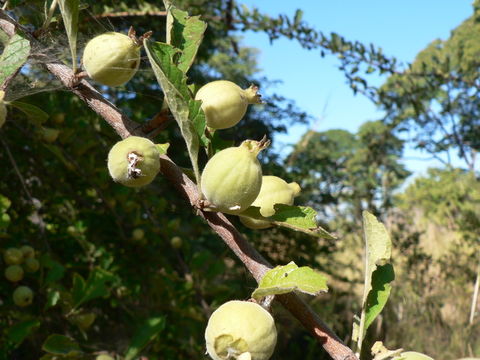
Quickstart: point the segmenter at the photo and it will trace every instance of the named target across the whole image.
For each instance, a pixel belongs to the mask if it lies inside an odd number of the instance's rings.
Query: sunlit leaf
[[[77,53],[76,49],[77,45],[78,20],[79,8],[79,0],[59,0],[59,4],[69,43],[72,59],[72,65],[74,72],[77,67]]]
[[[266,273],[260,282],[257,289],[252,293],[252,297],[258,299],[270,295],[274,295],[288,293],[294,291],[298,291],[312,295],[318,295],[319,293],[328,291],[326,277],[322,274],[306,266],[302,267],[298,267],[294,262],[291,262],[284,266],[278,266]]]
[[[0,86],[5,83],[5,81],[16,74],[16,73],[23,65],[27,60],[31,50],[30,42],[23,37],[21,33],[16,33],[10,38],[6,44],[2,54],[0,57]]]

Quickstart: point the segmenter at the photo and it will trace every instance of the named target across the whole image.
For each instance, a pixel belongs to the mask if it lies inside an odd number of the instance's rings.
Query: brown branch
[[[49,61],[50,57],[46,57],[44,67],[54,75],[68,88],[106,121],[123,139],[133,134],[144,135],[138,125],[132,121],[83,79],[75,87],[75,76],[72,70],[63,64]],[[352,350],[345,346],[332,330],[328,328],[312,309],[294,293],[277,296],[284,307],[289,310],[318,341],[334,360],[352,360],[357,359]],[[207,223],[223,240],[248,269],[258,282],[272,266],[256,251],[223,214],[198,210],[198,215],[204,219]],[[167,155],[162,155],[161,160],[161,172],[189,202],[192,206],[197,208],[200,198],[196,186]],[[4,12],[0,12],[0,29],[12,24],[19,25]],[[39,45],[33,37],[31,41]]]

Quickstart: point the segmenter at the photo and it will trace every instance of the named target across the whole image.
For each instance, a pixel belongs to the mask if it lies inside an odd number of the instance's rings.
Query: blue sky
[[[452,30],[472,13],[471,0],[369,0],[365,1],[351,0],[330,1],[322,0],[299,0],[295,1],[279,0],[238,0],[251,8],[256,5],[262,12],[272,15],[282,14],[293,15],[297,8],[304,10],[304,20],[313,27],[326,33],[335,32],[343,36],[348,40],[356,40],[366,43],[372,43],[382,48],[385,54],[392,56],[403,62],[411,62],[417,53],[436,38],[446,39]],[[271,45],[266,34],[247,32],[241,34],[244,38],[244,45],[255,47],[261,50],[258,60],[262,73],[272,80],[279,80],[283,82],[271,90],[296,101],[298,106],[313,116],[315,120],[311,127],[320,131],[335,128],[342,128],[354,132],[364,121],[379,119],[382,115],[369,100],[360,95],[354,96],[347,84],[343,75],[337,68],[338,62],[332,55],[321,59],[318,51],[303,50],[296,42],[285,39],[277,40]],[[307,128],[299,126],[290,130],[288,134],[277,137],[275,147],[285,155],[291,148],[287,145],[295,143]],[[406,150],[406,164],[409,169],[418,173],[428,166],[440,165],[433,161],[419,161],[412,158],[428,156],[410,150]]]

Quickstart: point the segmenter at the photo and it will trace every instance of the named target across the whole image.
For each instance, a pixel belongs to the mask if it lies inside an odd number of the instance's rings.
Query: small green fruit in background
[[[72,322],[80,328],[80,329],[84,331],[88,330],[94,322],[97,316],[93,313],[81,313],[83,314],[78,314],[73,316],[72,318]]]
[[[144,230],[140,228],[137,228],[133,230],[132,234],[132,238],[137,241],[142,240],[144,238],[145,234]]]
[[[4,91],[0,91],[0,128],[2,128],[6,121],[7,111],[7,109],[5,103],[3,99],[4,99],[5,92]]]
[[[155,144],[148,139],[142,137],[132,136],[116,143],[111,149],[108,155],[108,169],[113,180],[129,187],[139,187],[151,183],[158,173],[160,169],[160,154]]]
[[[64,123],[65,119],[65,113],[53,113],[55,114],[51,115],[51,118],[54,123],[59,125]]]
[[[38,260],[33,258],[29,258],[27,259],[26,259],[23,265],[24,268],[26,272],[33,273],[39,270],[40,266],[40,264]]]
[[[35,254],[35,252],[34,248],[28,245],[24,245],[20,247],[20,251],[22,252],[24,259],[30,258],[34,258]]]
[[[23,279],[24,275],[24,271],[20,265],[10,265],[5,269],[4,274],[7,280],[11,282],[17,282]]]
[[[294,197],[298,195],[301,189],[299,185],[295,182],[289,183],[278,177],[274,176],[263,176],[261,189],[259,195],[251,205],[252,206],[260,207],[260,214],[265,217],[273,216],[275,214],[274,205],[279,204],[292,205],[294,201]],[[270,222],[265,220],[259,220],[244,216],[240,216],[240,221],[246,226],[253,229],[261,229],[268,228],[272,226]]]
[[[249,104],[257,104],[261,103],[260,96],[258,93],[258,87],[252,86],[244,90],[234,83],[230,81],[222,80],[218,80],[209,83],[200,88],[196,94],[195,99],[203,101],[201,107],[205,114],[207,123],[210,128],[217,129],[224,129],[232,127],[238,123],[242,119],[245,114]]]
[[[240,359],[264,360],[269,359],[274,351],[277,339],[277,333],[274,320],[270,313],[261,306],[253,302],[241,301],[230,301],[222,305],[211,315],[206,328],[205,335],[207,351],[211,358],[215,360]]]
[[[171,238],[170,242],[172,247],[178,249],[182,247],[182,244],[183,242],[181,238],[177,236],[175,236]]]
[[[203,171],[201,178],[201,187],[203,193],[214,209],[223,212],[233,214],[237,214],[243,211],[249,207],[258,195],[261,187],[262,179],[262,173],[261,166],[257,158],[258,153],[267,146],[269,142],[261,141],[246,140],[238,147],[233,147],[225,149],[215,154],[207,163]]]
[[[33,300],[33,292],[29,287],[25,286],[19,286],[14,290],[13,295],[13,300],[16,306],[25,307],[31,304]]]
[[[84,50],[83,59],[83,65],[86,71],[91,78],[100,83],[107,86],[119,86],[129,81],[135,74],[138,69],[140,62],[140,46],[129,36],[115,32],[107,32],[94,38],[88,42]]]
[[[56,141],[60,133],[60,131],[56,129],[45,127],[41,127],[40,132],[40,134],[42,138],[42,140],[48,143],[52,143]]]
[[[4,260],[7,265],[14,265],[21,264],[23,261],[23,254],[21,250],[16,248],[8,248],[4,253]]]

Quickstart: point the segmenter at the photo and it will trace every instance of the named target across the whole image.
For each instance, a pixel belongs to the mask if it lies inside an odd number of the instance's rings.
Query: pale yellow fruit
[[[247,89],[243,89],[231,81],[221,80],[208,83],[199,89],[195,96],[195,100],[202,100],[201,107],[205,114],[207,124],[210,128],[217,129],[224,129],[232,127],[238,123],[242,119],[245,114],[249,104],[261,103],[260,97],[257,93],[259,87],[252,86]]]
[[[434,360],[434,359],[422,353],[411,351],[406,351],[408,352],[403,352],[399,355],[401,356],[394,357],[393,360]]]
[[[60,131],[54,128],[42,127],[40,131],[40,133],[42,137],[43,140],[48,143],[52,143],[56,141],[60,133]]]
[[[261,306],[252,302],[240,301],[234,300],[221,305],[211,316],[208,322],[205,334],[207,351],[211,358],[215,360],[239,359],[266,360],[270,358],[274,350],[277,339],[277,332],[273,318],[270,313]]]
[[[40,264],[38,260],[33,258],[29,258],[27,259],[26,259],[23,265],[26,272],[34,273],[35,272],[39,270],[40,266]]]
[[[33,292],[29,287],[25,286],[19,286],[14,290],[13,295],[13,299],[14,303],[18,306],[23,307],[27,306],[31,304],[33,300]]]
[[[261,166],[257,158],[258,153],[263,149],[263,145],[259,142],[246,140],[238,147],[233,147],[222,150],[213,156],[207,163],[203,171],[201,179],[201,186],[203,193],[214,209],[223,212],[233,214],[237,214],[243,211],[250,206],[257,196],[260,190],[262,181],[262,173]]]
[[[182,244],[183,242],[181,238],[177,236],[175,236],[171,238],[170,242],[172,247],[178,249],[182,247]]]
[[[94,38],[88,42],[84,50],[83,59],[83,66],[90,77],[101,84],[109,86],[119,86],[129,81],[135,74],[138,69],[140,62],[140,46],[135,43],[129,36],[115,32],[107,32]]]
[[[139,187],[151,183],[158,173],[160,169],[160,154],[155,144],[148,139],[142,137],[132,136],[114,144],[108,155],[108,170],[114,181],[118,182],[126,186],[133,187]]]
[[[299,185],[295,182],[289,183],[278,177],[274,176],[263,176],[261,189],[259,194],[251,206],[260,207],[260,214],[265,217],[273,216],[275,213],[274,205],[279,204],[292,205],[294,201],[294,197],[298,195],[301,189]],[[240,216],[240,221],[246,226],[253,229],[262,229],[271,227],[271,223],[269,221],[256,219],[244,216]]]
[[[109,355],[103,354],[99,355],[98,355],[95,360],[115,360],[114,358]]]
[[[71,321],[81,329],[81,330],[86,331],[94,322],[97,316],[93,313],[84,313],[82,314],[78,314],[73,316]]]
[[[133,239],[138,241],[143,239],[145,235],[145,234],[144,230],[140,228],[135,228],[132,233],[132,237]]]
[[[7,265],[15,265],[19,264],[23,262],[23,254],[21,250],[16,248],[8,248],[4,253],[4,260]]]
[[[4,274],[6,279],[11,282],[17,282],[23,279],[24,275],[24,271],[20,265],[10,265],[5,269]]]

